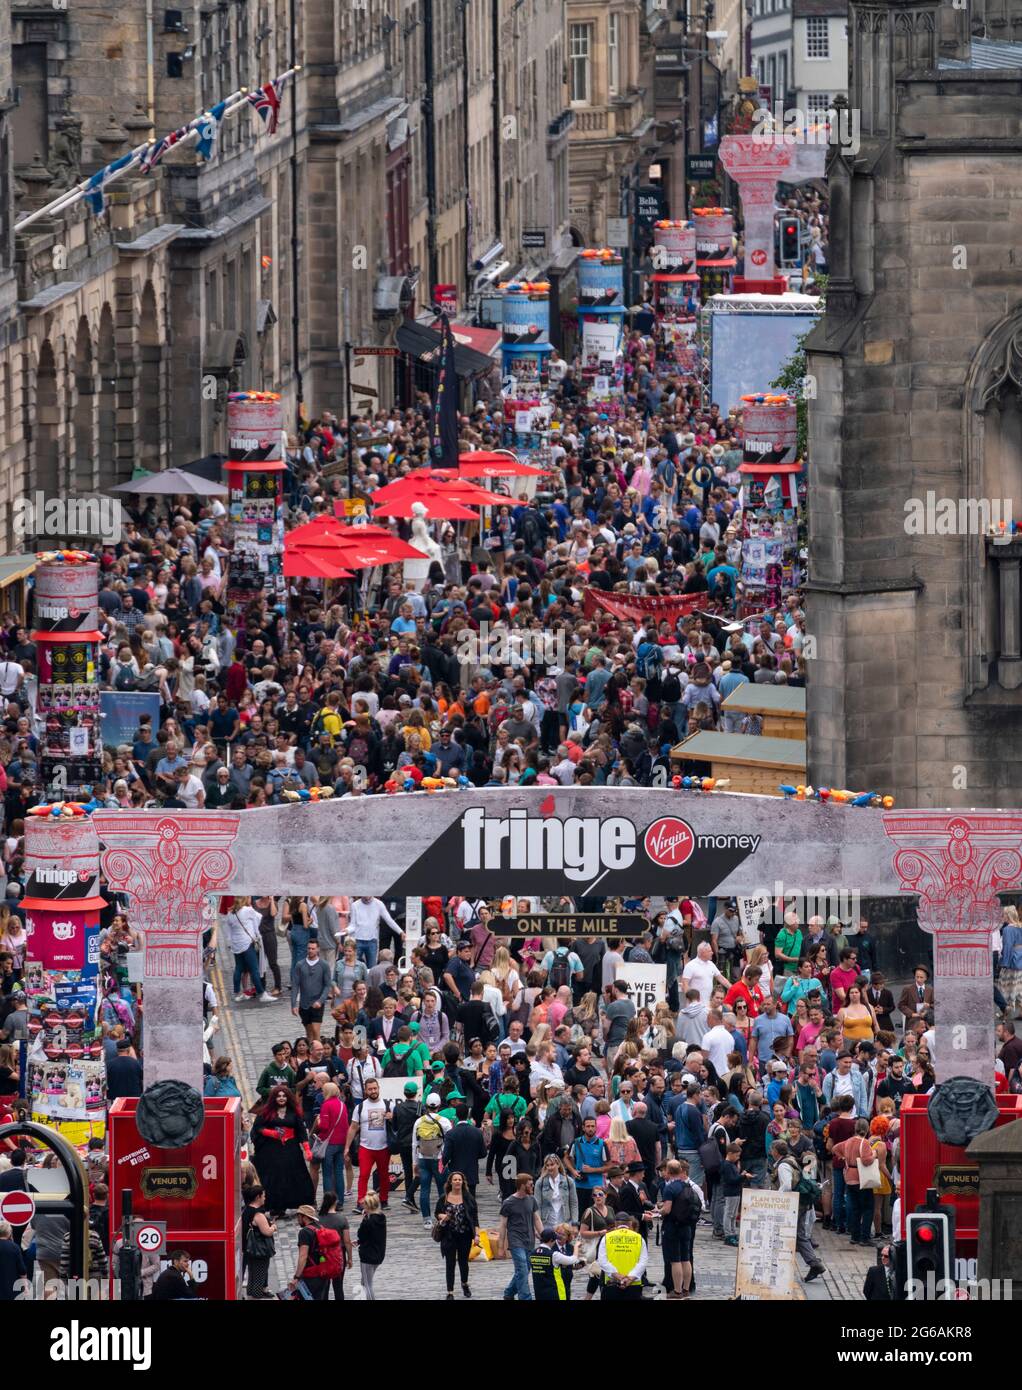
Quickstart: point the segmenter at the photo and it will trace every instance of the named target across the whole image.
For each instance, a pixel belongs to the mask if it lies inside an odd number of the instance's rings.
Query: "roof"
[[[31,575],[34,571],[38,562],[35,553],[19,554],[0,557],[0,590],[11,583]]]
[[[439,366],[440,335],[429,328],[416,323],[404,323],[398,330],[396,336],[397,346],[403,351],[432,365]],[[455,371],[458,376],[467,378],[482,373],[488,373],[493,365],[491,359],[474,349],[454,342]],[[452,324],[452,333],[456,326]]]
[[[971,42],[971,55],[968,61],[960,59],[943,59],[937,64],[938,70],[956,70],[961,71],[1007,69],[1022,69],[1022,44],[1008,41],[973,38]]]
[[[806,769],[806,743],[802,740],[701,731],[680,742],[672,749],[671,758],[721,763],[726,762],[763,767],[776,767],[780,769]]]
[[[848,17],[848,5],[847,0],[793,0],[792,13],[793,19],[812,17]]]
[[[806,712],[806,688],[786,685],[774,685],[745,682],[739,686],[724,699],[722,706],[729,710],[753,711],[760,713],[770,712],[804,716]]]

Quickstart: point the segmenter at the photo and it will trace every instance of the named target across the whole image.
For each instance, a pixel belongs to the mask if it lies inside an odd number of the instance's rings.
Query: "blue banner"
[[[150,717],[154,738],[160,727],[160,698],[157,692],[135,692],[101,691],[100,698],[103,746],[112,750],[123,744],[132,745],[135,740],[141,717],[146,715]]]

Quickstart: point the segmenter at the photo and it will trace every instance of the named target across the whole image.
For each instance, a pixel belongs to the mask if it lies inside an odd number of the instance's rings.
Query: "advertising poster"
[[[32,1118],[45,1121],[98,1122],[101,1126],[105,1123],[106,1100],[105,1068],[102,1061],[63,1061],[29,1062],[29,1079],[32,1091]]]
[[[797,1194],[747,1188],[743,1191],[735,1293],[737,1297],[750,1300],[793,1299],[801,1296],[795,1267],[795,1244],[797,1231],[799,1198]]]
[[[582,363],[584,371],[596,371],[613,365],[618,355],[621,333],[619,326],[615,323],[586,320],[582,326]]]
[[[577,261],[577,272],[580,308],[607,307],[624,304],[623,264],[619,256],[612,259],[587,259],[584,252]]]
[[[45,969],[57,972],[81,971],[85,968],[90,945],[97,957],[95,964],[98,968],[99,912],[47,911],[35,908],[26,918],[26,932],[29,938],[29,950],[34,960],[40,962]]]
[[[103,690],[100,694],[101,724],[104,747],[114,751],[123,744],[132,745],[135,741],[142,717],[148,715],[154,731],[159,728],[160,695],[156,692],[124,692]]]
[[[743,401],[743,462],[751,464],[770,464],[794,462],[796,458],[797,434],[797,404],[790,400],[778,398],[759,400]]]
[[[514,346],[526,346],[533,343],[549,341],[550,306],[548,293],[528,292],[516,292],[509,290],[504,294],[502,316],[502,335],[504,343]]]

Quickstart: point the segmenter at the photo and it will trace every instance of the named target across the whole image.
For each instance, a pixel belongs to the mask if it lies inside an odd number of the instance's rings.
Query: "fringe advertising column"
[[[666,357],[687,373],[694,374],[697,369],[697,352],[696,333],[699,298],[700,277],[696,271],[696,231],[692,222],[661,220],[654,225],[652,292],[659,340]]]
[[[42,722],[41,773],[46,798],[59,801],[68,796],[88,800],[101,774],[100,700],[98,678],[98,564],[89,552],[64,550],[40,553],[35,576],[34,601],[35,629],[32,635],[38,650],[38,684],[37,715]]]
[[[286,605],[286,591],[283,570],[283,476],[287,469],[283,457],[283,413],[280,395],[275,393],[245,391],[230,393],[227,401],[229,517],[233,538],[226,597],[229,620],[243,629],[246,610],[252,602],[264,596],[272,607]]]
[[[779,605],[801,583],[799,481],[803,466],[797,459],[797,403],[784,393],[742,396],[743,412],[743,510],[741,577],[738,617],[745,617]]]
[[[541,466],[547,462],[550,411],[547,405],[548,359],[553,350],[549,340],[550,312],[550,286],[548,282],[515,281],[502,283],[502,374],[505,390],[504,410],[505,422],[502,441],[505,447],[534,457],[522,460]]]
[[[103,1137],[106,1123],[106,1087],[98,1015],[99,923],[104,901],[99,892],[99,844],[87,812],[79,804],[67,803],[33,808],[26,819],[25,844],[26,895],[23,900],[28,938],[26,980],[30,1003],[30,1047],[26,1091],[31,1100],[32,1119],[60,1131],[72,1144],[83,1148],[91,1137]]]
[[[588,405],[609,418],[616,418],[621,414],[624,376],[624,360],[621,352],[624,320],[626,309],[624,301],[624,269],[622,256],[611,248],[590,248],[581,252],[577,264],[578,288],[578,309],[582,346],[582,379],[588,390]]]

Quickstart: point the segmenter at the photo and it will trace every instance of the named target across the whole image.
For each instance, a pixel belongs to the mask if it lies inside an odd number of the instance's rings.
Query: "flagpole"
[[[41,218],[59,215],[79,201],[91,191],[105,190],[107,186],[128,174],[139,164],[147,151],[160,141],[149,141],[133,150],[131,160],[120,169],[113,172],[108,180],[94,189],[90,189],[91,175],[74,188],[66,191],[47,205],[29,214],[15,225],[15,232],[19,233]],[[228,103],[221,119],[225,119],[247,104],[250,88],[242,87],[225,99]],[[194,118],[185,128],[186,132],[173,148],[183,147],[199,136],[201,124],[209,115],[209,111],[204,111]],[[298,64],[272,80],[276,83],[282,83],[295,75],[301,68]]]

